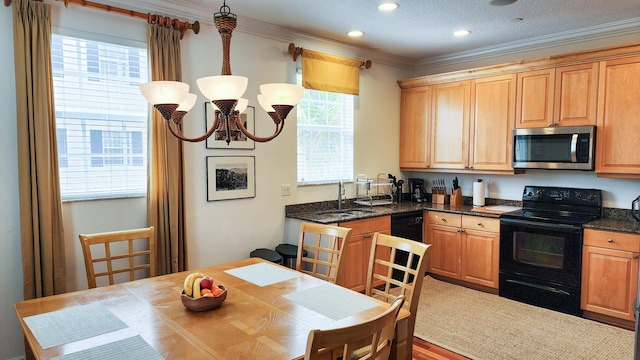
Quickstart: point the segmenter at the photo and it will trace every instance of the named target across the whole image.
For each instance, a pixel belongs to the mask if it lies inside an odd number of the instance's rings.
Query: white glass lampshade
[[[179,104],[187,94],[189,90],[189,85],[185,83],[174,81],[152,81],[138,86],[142,94],[149,103],[153,105],[160,104]]]
[[[282,83],[274,83],[272,84],[265,84],[260,86],[261,93],[268,104],[273,105],[288,105],[295,106],[300,100],[304,92],[304,87],[297,85]]]
[[[180,101],[178,108],[175,110],[179,111],[183,111],[187,112],[191,110],[195,104],[197,100],[197,95],[192,93],[188,93],[185,97],[181,103]]]
[[[258,101],[260,105],[267,113],[271,112],[275,112],[275,111],[271,105],[271,104],[268,103],[263,94],[258,94],[257,97]]]
[[[236,110],[240,113],[244,113],[248,105],[248,99],[244,98],[240,98],[237,103],[235,107],[235,111]]]
[[[219,75],[217,76],[211,76],[198,79],[197,82],[198,87],[205,97],[211,101],[218,100],[223,100],[240,99],[246,90],[248,82],[248,78],[240,76],[226,75]]]

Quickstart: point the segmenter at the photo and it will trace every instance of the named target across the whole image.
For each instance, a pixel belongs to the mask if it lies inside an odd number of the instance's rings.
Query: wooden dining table
[[[375,307],[349,314],[348,304],[333,306],[338,313],[348,314],[342,318],[333,318],[295,300],[298,294],[321,289],[344,291],[322,280],[258,258],[250,258],[193,270],[92,289],[18,302],[15,309],[24,333],[26,358],[45,359],[70,354],[138,336],[164,359],[303,359],[310,330],[349,326],[369,319],[385,311],[389,304],[349,290],[348,297],[356,300],[375,301]],[[123,328],[95,336],[50,347],[43,348],[25,320],[32,316],[70,309],[89,304],[98,305],[125,323]],[[182,304],[180,295],[185,277],[192,272],[198,272],[213,277],[215,283],[227,286],[227,298],[218,309],[200,312],[188,310]],[[280,274],[290,275],[289,279],[265,285],[257,284],[232,274],[249,268],[253,265],[275,270]],[[407,325],[409,312],[403,308],[399,314],[392,356],[396,359],[411,359],[411,349],[407,348]]]

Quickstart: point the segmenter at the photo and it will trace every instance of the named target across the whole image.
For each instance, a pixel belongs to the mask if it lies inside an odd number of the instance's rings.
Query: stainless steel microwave
[[[572,126],[570,127],[561,127],[518,129],[513,130],[513,168],[520,169],[558,169],[581,170],[594,170],[595,140],[596,126]]]

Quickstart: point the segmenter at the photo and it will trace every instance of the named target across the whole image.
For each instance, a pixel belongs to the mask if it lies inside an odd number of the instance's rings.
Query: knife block
[[[432,194],[432,203],[437,204],[448,204],[450,200],[450,195],[446,194],[439,194],[435,193],[437,194]]]
[[[460,188],[453,190],[453,192],[451,196],[450,203],[451,206],[462,206],[463,204],[463,198],[462,193]]]

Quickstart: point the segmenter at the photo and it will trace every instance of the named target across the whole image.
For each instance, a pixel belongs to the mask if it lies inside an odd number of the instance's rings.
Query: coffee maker
[[[411,195],[411,201],[416,202],[422,203],[423,202],[427,202],[427,194],[426,190],[424,186],[424,179],[416,178],[408,178]]]

